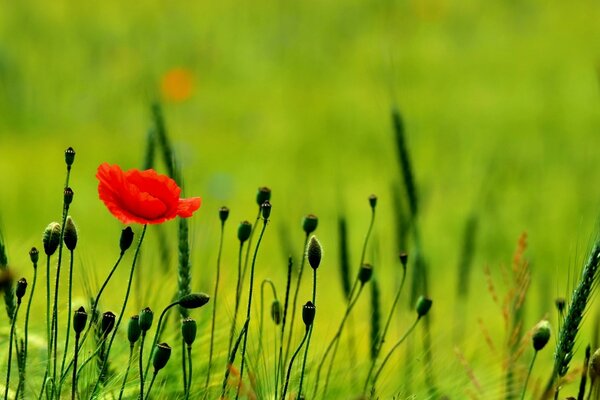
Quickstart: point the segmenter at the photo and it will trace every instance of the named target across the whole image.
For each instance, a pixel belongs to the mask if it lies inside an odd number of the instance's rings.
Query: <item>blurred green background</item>
[[[380,199],[372,249],[368,253],[381,283],[383,299],[389,304],[398,272],[391,189],[401,183],[389,111],[396,104],[403,115],[420,197],[423,244],[430,267],[434,336],[434,360],[443,365],[457,362],[453,352],[454,298],[463,227],[472,212],[479,218],[466,328],[471,333],[469,342],[461,345],[485,385],[497,391],[502,379],[494,371],[475,319],[488,315],[486,322],[502,343],[501,317],[487,291],[482,267],[488,264],[500,282],[497,266],[509,264],[520,232],[527,231],[533,280],[526,320],[529,327],[552,310],[552,298],[565,294],[595,235],[600,195],[600,94],[600,8],[596,2],[491,1],[317,1],[291,2],[262,0],[246,3],[225,0],[216,2],[150,1],[139,2],[1,1],[0,22],[0,219],[13,267],[21,274],[29,274],[27,251],[39,243],[44,226],[60,217],[64,175],[63,150],[70,145],[78,152],[71,182],[76,197],[71,210],[80,230],[79,269],[93,282],[103,279],[114,259],[120,226],[97,199],[95,170],[101,162],[119,163],[124,169],[142,166],[151,101],[161,99],[170,135],[184,170],[186,194],[203,196],[203,206],[192,220],[195,288],[211,292],[218,239],[218,206],[227,205],[232,209],[225,261],[225,286],[233,282],[236,258],[234,232],[238,221],[255,218],[254,195],[260,184],[273,188],[272,226],[265,239],[258,279],[272,277],[283,291],[286,246],[280,233],[288,228],[298,256],[302,242],[301,217],[310,212],[320,216],[318,234],[326,252],[319,282],[324,282],[322,315],[339,312],[343,301],[337,265],[337,216],[344,213],[349,219],[352,259],[356,263],[369,218],[367,196],[375,192]],[[314,352],[321,352],[340,319],[318,318]],[[184,99],[173,99],[164,88],[172,71],[183,71]],[[460,394],[467,373],[438,374],[439,385]],[[389,375],[387,390],[401,388],[403,380]],[[357,329],[368,329],[368,319],[356,318]],[[148,272],[147,287],[159,286]],[[341,381],[348,380],[349,372],[337,371]],[[175,274],[164,284],[176,287]],[[169,223],[166,231],[175,233],[175,224]],[[362,314],[370,312],[365,298]],[[358,342],[367,350],[366,336]],[[147,271],[163,271],[156,264]]]

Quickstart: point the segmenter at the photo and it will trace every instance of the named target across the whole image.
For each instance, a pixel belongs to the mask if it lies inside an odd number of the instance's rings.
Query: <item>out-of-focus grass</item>
[[[105,160],[125,167],[141,167],[145,133],[149,125],[149,102],[157,97],[160,78],[175,66],[187,69],[194,77],[193,96],[183,103],[166,103],[164,113],[184,169],[187,194],[205,198],[200,214],[192,221],[196,287],[209,291],[218,237],[218,206],[231,206],[230,239],[239,220],[255,217],[253,198],[257,186],[267,184],[274,190],[272,225],[264,240],[263,277],[273,274],[282,286],[286,264],[280,252],[277,230],[282,220],[295,229],[293,238],[297,247],[301,245],[300,219],[304,213],[315,212],[321,220],[318,232],[326,252],[320,282],[338,282],[335,254],[337,214],[347,211],[355,261],[369,216],[366,198],[372,191],[380,196],[376,233],[380,243],[377,274],[389,277],[396,268],[389,187],[398,178],[389,114],[392,103],[397,102],[405,119],[411,155],[421,195],[423,244],[430,264],[436,357],[454,360],[450,344],[453,284],[463,223],[473,208],[480,214],[480,232],[474,263],[472,296],[482,300],[468,305],[470,319],[490,311],[481,266],[508,263],[520,231],[527,230],[534,264],[533,302],[546,301],[550,313],[552,296],[565,293],[568,272],[581,259],[598,215],[599,197],[600,100],[597,68],[600,62],[599,27],[600,9],[593,1],[572,3],[413,1],[404,2],[318,1],[287,3],[260,0],[244,6],[237,2],[103,2],[101,6],[71,1],[45,2],[21,1],[2,4],[0,28],[0,216],[13,265],[22,274],[28,273],[27,250],[37,244],[45,224],[60,217],[63,149],[72,145],[78,153],[71,182],[76,194],[71,211],[81,230],[80,259],[89,274],[103,277],[112,263],[119,227],[96,197],[95,167]],[[334,310],[342,307],[341,283],[340,292],[323,294],[322,307]],[[317,319],[316,336],[329,338],[338,322]],[[526,320],[535,323],[544,307],[530,306]],[[230,271],[235,270],[234,241],[227,246]],[[381,285],[383,305],[388,304],[394,288]],[[317,338],[310,351],[321,352]],[[233,272],[225,272],[225,279],[233,281]]]

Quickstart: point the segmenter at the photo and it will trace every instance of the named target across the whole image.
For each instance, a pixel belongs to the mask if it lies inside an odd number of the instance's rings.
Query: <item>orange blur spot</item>
[[[164,74],[161,80],[161,94],[165,100],[173,102],[182,102],[189,99],[193,95],[194,78],[192,72],[184,68],[179,67],[171,69]]]

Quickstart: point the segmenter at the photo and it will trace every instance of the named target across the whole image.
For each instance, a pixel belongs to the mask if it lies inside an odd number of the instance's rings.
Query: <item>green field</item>
[[[395,106],[402,116],[419,199],[418,227],[429,274],[431,349],[423,349],[421,326],[384,372],[377,389],[382,398],[506,398],[506,338],[501,307],[494,303],[484,269],[488,267],[501,301],[506,289],[501,267],[510,268],[520,235],[526,231],[531,282],[522,315],[523,335],[542,318],[549,318],[555,336],[558,330],[554,298],[569,297],[597,235],[600,200],[600,7],[593,0],[569,3],[532,1],[452,2],[447,0],[278,2],[259,0],[248,4],[226,0],[218,2],[148,1],[143,2],[5,1],[0,4],[0,223],[13,275],[30,279],[32,271],[27,252],[33,245],[41,249],[43,228],[61,217],[65,149],[71,145],[77,153],[70,184],[76,194],[70,212],[81,234],[75,258],[74,306],[87,305],[118,256],[118,239],[123,225],[111,216],[98,198],[96,168],[104,161],[126,169],[143,167],[147,133],[152,124],[151,103],[160,101],[170,137],[183,172],[185,196],[202,196],[202,208],[190,219],[192,290],[212,294],[219,239],[218,208],[226,204],[232,211],[226,225],[211,398],[218,398],[234,301],[238,243],[236,237],[237,223],[256,218],[255,189],[265,185],[271,188],[273,209],[256,264],[256,287],[265,277],[274,280],[280,299],[284,293],[288,252],[299,262],[303,245],[302,216],[312,212],[319,217],[318,237],[325,251],[319,271],[318,302],[306,381],[309,396],[315,381],[315,366],[342,319],[345,301],[340,278],[338,252],[338,217],[347,217],[352,271],[355,275],[370,216],[368,195],[378,195],[377,216],[365,259],[373,265],[385,319],[400,279],[399,251],[416,252],[411,236],[404,245],[398,237],[394,197],[400,197],[406,211],[406,192],[396,149],[391,113]],[[149,228],[126,317],[149,305],[156,313],[168,304],[177,289],[177,222],[167,222],[161,231]],[[327,399],[358,398],[369,363],[369,334],[372,312],[369,286],[357,304],[349,331],[342,338]],[[269,318],[264,353],[257,356],[258,297],[248,340],[258,398],[272,398],[273,326]],[[203,395],[212,309],[210,305],[192,313],[199,323],[194,353],[194,394]],[[470,217],[478,219],[467,300],[461,305],[456,294],[465,225]],[[27,367],[43,374],[46,345],[44,297],[40,283],[30,328],[36,359]],[[579,334],[571,370],[580,369],[586,344],[597,346],[598,303],[591,302]],[[189,99],[174,101],[161,90],[161,82],[173,69],[183,69],[191,78]],[[157,381],[155,398],[181,398],[179,346],[174,346],[167,383]],[[552,371],[554,338],[537,359],[527,396],[545,385]],[[101,309],[118,310],[121,304],[132,254],[111,281]],[[414,318],[407,285],[386,344],[399,338]],[[515,364],[519,395],[533,352],[528,345]],[[128,360],[124,324],[110,361],[115,368]],[[298,303],[304,304],[311,296],[311,278],[305,271]],[[435,391],[427,384],[424,354],[430,350]],[[0,345],[8,347],[9,319],[0,319]],[[162,263],[158,249],[162,234],[166,235],[170,262]],[[25,398],[39,394],[39,377],[32,378]],[[4,388],[7,350],[0,357],[0,388]],[[107,399],[122,383],[118,377],[107,385]],[[562,389],[565,396],[577,394],[578,380]],[[174,318],[166,336],[177,343]],[[137,375],[131,372],[130,389],[134,399]],[[158,152],[156,170],[167,172]],[[412,281],[413,265],[409,263],[407,283]],[[11,385],[16,387],[17,374],[14,366]],[[494,343],[485,342],[487,329]]]

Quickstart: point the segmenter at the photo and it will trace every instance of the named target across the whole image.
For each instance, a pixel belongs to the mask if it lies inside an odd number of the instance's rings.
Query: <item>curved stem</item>
[[[130,348],[128,362],[127,366],[123,380],[119,394],[118,400],[121,400],[123,395],[124,390],[127,380],[128,375],[133,357],[134,345],[132,344],[131,343]]]
[[[79,343],[80,334],[76,332],[75,343],[74,357],[73,366],[72,385],[71,396],[71,400],[75,400],[76,391],[77,373],[77,354]],[[62,385],[62,379],[59,385],[59,386]]]
[[[243,270],[241,275],[242,279],[242,283],[245,279],[245,278],[249,261],[249,257],[251,249],[252,242],[257,225],[260,220],[261,214],[261,205],[258,206],[258,211],[255,222],[252,226],[251,232],[249,237],[248,240],[248,244],[246,252],[243,266]]]
[[[238,315],[241,296],[242,278],[242,262],[243,242],[240,242],[240,245],[238,255],[238,270],[236,288],[236,298],[233,318],[232,323],[230,330],[228,350],[228,356],[231,352],[235,328],[237,320],[237,315]]]
[[[155,371],[153,374],[150,384],[148,388],[147,396],[149,396],[149,394],[153,385],[154,382],[157,375],[158,371]]]
[[[309,234],[306,234],[303,246],[301,263],[298,272],[298,277],[295,289],[294,294],[292,305],[292,312],[289,326],[290,326],[286,348],[285,355],[283,362],[284,366],[286,364],[288,359],[294,330],[293,330],[299,290],[300,288],[303,271],[306,259],[306,249],[308,242],[309,238]]]
[[[186,389],[185,399],[188,400],[190,395],[191,386],[192,380],[192,359],[191,355],[192,347],[190,344],[187,348],[188,367],[189,375],[188,383]],[[207,392],[208,387],[205,388],[206,392],[204,393],[208,393]]]
[[[230,375],[231,368],[230,368],[233,364],[235,360],[235,356],[239,347],[242,338],[245,334],[248,327],[248,321],[246,321],[241,330],[237,340],[236,341],[229,356],[228,364],[226,370],[224,378],[222,385],[222,393],[220,399],[224,399],[225,397],[226,387],[229,375]]]
[[[32,287],[29,296],[26,312],[24,331],[25,338],[24,349],[23,373],[22,378],[20,385],[22,389],[21,393],[23,396],[25,388],[26,370],[28,351],[28,333],[29,319],[31,307],[36,285],[37,277],[37,263],[33,263],[34,273]]]
[[[372,385],[371,394],[374,394],[375,390],[375,386],[381,372],[386,364],[393,353],[403,342],[414,329],[420,320],[421,319],[419,316],[411,326],[392,348],[388,353],[384,359],[373,379]]]
[[[5,394],[4,398],[7,400],[8,398],[9,384],[11,371],[12,351],[12,346],[17,316],[21,303],[19,299],[16,309],[12,318],[11,328],[10,332],[9,341],[9,351],[7,369],[7,373],[5,387]]]
[[[258,354],[262,354],[263,340],[263,336],[264,314],[264,288],[265,284],[270,284],[273,294],[274,299],[277,300],[277,296],[276,289],[273,282],[269,279],[265,279],[261,282],[260,301],[260,311],[259,334],[259,341]]]
[[[302,395],[302,390],[305,370],[310,343],[311,340],[314,323],[310,327],[307,342],[306,348],[304,354],[303,362],[301,371],[298,395]],[[313,268],[313,292],[312,301],[316,308],[316,297],[317,275],[317,270]]]
[[[142,333],[140,345],[139,356],[138,364],[139,364],[140,387],[140,400],[143,400],[144,396],[144,383],[143,362],[143,351],[146,334],[145,330]]]
[[[536,359],[537,353],[537,351],[535,351],[531,362],[529,368],[524,385],[523,390],[521,397],[521,400],[524,400],[527,387],[527,385]]]
[[[283,370],[284,366],[282,361],[283,357],[283,346],[285,330],[287,314],[291,281],[293,261],[291,255],[288,260],[288,267],[286,283],[285,301],[284,304],[282,324],[281,329],[279,345],[279,356],[277,362],[275,377],[275,399],[277,399],[277,393],[279,381],[280,373],[283,380]]]
[[[206,398],[208,390],[208,386],[210,381],[212,362],[213,357],[214,337],[217,309],[217,298],[220,276],[220,268],[223,244],[224,234],[224,229],[225,221],[222,221],[221,224],[219,244],[217,259],[217,263],[215,285],[213,299],[214,297],[213,308],[213,312],[211,326],[210,344],[209,355],[208,367],[204,390],[204,398]],[[189,397],[189,391],[186,391],[188,395]],[[191,359],[190,362],[191,365]],[[191,376],[191,370],[190,373]]]
[[[300,344],[290,360],[287,373],[286,380],[282,394],[281,399],[284,400],[287,392],[287,390],[289,383],[291,372],[294,360],[300,351],[306,340],[309,334],[310,330],[311,329],[307,328],[302,340]]]
[[[258,252],[267,224],[268,220],[265,218],[255,249],[252,262],[250,275],[250,279],[249,294],[247,312],[246,319],[246,323],[249,327],[251,310],[253,290],[254,275],[256,260]],[[244,337],[241,357],[240,378],[240,385],[238,385],[236,393],[236,400],[239,398],[240,387],[243,380],[243,376],[245,363],[246,346],[247,344],[248,330],[247,328]]]
[[[72,306],[71,304],[72,300],[72,284],[73,274],[74,252],[72,249],[70,252],[69,279],[68,300],[68,306],[67,315],[71,316]],[[67,318],[67,324],[64,349],[60,372],[60,376],[63,376],[64,370],[69,342],[71,325],[71,318]],[[60,399],[62,385],[59,382],[58,389],[58,396]]]
[[[161,331],[163,320],[168,310],[175,306],[179,305],[179,300],[170,304],[164,308],[159,318],[155,334],[153,340],[152,345],[146,366],[146,369],[144,375],[144,380],[146,379],[150,366],[155,349],[159,339],[159,335]]]

